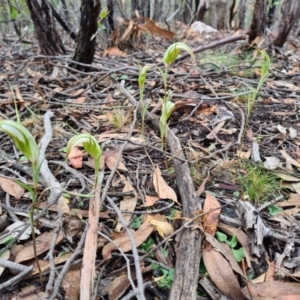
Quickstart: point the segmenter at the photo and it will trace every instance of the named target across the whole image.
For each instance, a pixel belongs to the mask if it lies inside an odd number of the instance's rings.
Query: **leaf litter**
[[[139,68],[130,57],[130,49],[123,51],[115,46],[98,52],[95,59],[95,78],[78,74],[66,77],[69,72],[56,58],[48,58],[54,67],[51,81],[47,76],[47,66],[31,60],[31,54],[25,48],[22,55],[3,56],[0,81],[2,99],[0,107],[1,117],[16,115],[15,107],[27,118],[26,126],[39,143],[44,135],[44,130],[27,108],[42,117],[46,107],[56,115],[51,124],[60,128],[49,142],[45,157],[52,173],[68,199],[70,215],[59,204],[47,203],[47,190],[52,188],[39,179],[38,193],[41,197],[35,207],[35,214],[45,213],[34,222],[38,260],[46,281],[50,270],[61,270],[74,251],[84,233],[84,226],[88,220],[88,209],[93,188],[95,163],[78,149],[69,154],[69,164],[77,173],[54,163],[64,161],[65,137],[71,138],[75,132],[91,132],[103,148],[102,169],[104,176],[97,232],[96,255],[97,273],[105,263],[106,274],[99,273],[99,295],[118,300],[132,289],[123,252],[128,260],[132,281],[137,279],[132,241],[114,210],[104,198],[109,195],[117,205],[128,228],[134,223],[137,227],[129,229],[141,259],[140,269],[144,280],[165,296],[169,294],[166,281],[171,278],[177,261],[185,259],[176,252],[177,241],[185,223],[194,218],[181,203],[182,181],[187,174],[176,174],[172,161],[178,154],[172,157],[170,146],[161,147],[159,131],[147,123],[146,135],[142,136],[140,123],[136,124],[132,136],[128,136],[132,118],[125,119],[122,128],[114,128],[115,107],[120,107],[131,115],[134,108],[128,97],[110,83],[123,80],[133,96],[140,90],[136,83]],[[199,290],[212,297],[222,294],[231,299],[299,299],[299,283],[295,278],[299,277],[299,251],[300,169],[299,140],[300,124],[294,110],[299,108],[299,89],[297,85],[295,62],[272,54],[275,66],[254,106],[245,129],[243,119],[246,113],[247,93],[240,88],[246,77],[239,77],[245,68],[252,69],[240,60],[230,67],[231,75],[207,63],[224,56],[220,49],[201,54],[198,66],[186,59],[170,69],[167,86],[173,93],[172,100],[175,104],[168,126],[176,135],[183,149],[191,175],[201,179],[202,185],[198,184],[198,198],[204,209],[193,212],[195,219],[190,227],[203,233],[202,262],[206,272],[196,274]],[[19,297],[32,293],[39,280],[38,270],[32,245],[31,229],[20,232],[28,220],[28,209],[32,205],[30,194],[17,184],[17,180],[31,186],[32,174],[27,161],[14,151],[10,140],[3,135],[0,144],[1,177],[1,218],[9,214],[9,223],[1,227],[2,260],[14,262],[28,269],[32,265],[34,269],[15,285]],[[278,177],[280,201],[273,195],[264,195],[262,202],[250,203],[247,190],[242,189],[237,177],[247,177],[247,171],[242,165],[236,166],[236,160],[249,161],[253,153],[262,160],[264,168]],[[157,100],[163,97],[163,87],[155,72],[149,69],[144,98],[151,100],[149,111],[158,118],[161,112],[161,103]],[[76,298],[80,292],[78,283],[81,279],[82,252],[78,251],[76,263],[65,273],[62,287],[66,297]],[[152,51],[158,52],[160,60],[168,44],[160,48],[150,40],[148,45],[139,44],[143,58],[157,64]],[[237,248],[243,248],[245,257],[239,263],[235,260],[232,249],[227,243],[219,242],[215,236],[217,230],[226,235],[227,242],[237,239]],[[145,24],[140,24],[140,30],[170,39],[173,32],[160,29],[147,18]],[[84,89],[77,84],[84,79],[86,86],[92,85],[110,58],[108,80],[101,81],[94,88]],[[6,282],[16,271],[4,266],[0,273],[1,284]],[[282,211],[273,216],[268,209],[272,204],[281,207]],[[15,236],[12,255],[8,256],[5,247]],[[201,284],[203,277],[213,285],[213,290],[205,290]],[[252,81],[258,80],[259,72],[257,67],[251,76]],[[46,297],[42,285],[43,291],[34,291],[40,300]],[[56,236],[54,229],[61,225],[65,230]],[[7,80],[14,82],[15,99]],[[196,39],[188,41],[191,45],[199,43]],[[279,71],[285,68],[289,70],[289,75]],[[247,134],[241,139],[240,133],[245,130]],[[126,141],[130,147],[121,149]],[[10,293],[9,289],[3,288],[4,293]],[[120,71],[120,64],[127,68]],[[226,64],[220,60],[218,64]]]

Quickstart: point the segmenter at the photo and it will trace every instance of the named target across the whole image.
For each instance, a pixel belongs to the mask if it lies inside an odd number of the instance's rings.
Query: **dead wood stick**
[[[230,43],[240,40],[244,40],[248,37],[245,35],[238,35],[236,36],[232,36],[228,38],[223,39],[210,43],[206,45],[197,47],[198,48],[193,48],[192,51],[194,54],[210,49]],[[191,56],[189,55],[191,54],[187,53],[180,56],[180,57],[175,60],[174,64],[175,64]],[[164,63],[162,62],[158,64],[157,63],[157,67],[161,67],[164,66]]]
[[[244,40],[246,39],[246,35],[238,35],[236,36],[232,36],[228,38],[222,39],[208,44],[204,46],[200,46],[196,48],[192,49],[192,50],[194,54],[210,49],[212,49],[219,46],[230,43],[240,40]],[[190,54],[186,53],[188,54],[183,54],[183,55],[176,59],[174,63],[177,63],[187,58],[188,57],[190,57]]]
[[[200,256],[202,233],[198,230],[193,230],[189,228],[185,228],[182,232],[177,253],[175,272],[173,283],[169,298],[173,300],[186,299],[196,299],[196,291],[198,280],[198,272],[200,260]],[[167,130],[167,140],[171,153],[174,155],[173,162],[177,180],[177,184],[181,198],[181,200],[183,207],[183,217],[190,218],[194,217],[195,212],[202,208],[201,206],[195,190],[188,165],[183,154],[180,142],[172,130]],[[133,105],[138,105],[138,103],[123,86],[119,85],[117,87],[128,99]],[[159,130],[159,121],[156,116],[146,111],[146,120],[150,121]],[[176,159],[176,157],[180,158],[181,160]]]

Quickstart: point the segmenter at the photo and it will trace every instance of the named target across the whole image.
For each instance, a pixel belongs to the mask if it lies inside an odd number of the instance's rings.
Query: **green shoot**
[[[166,92],[167,87],[166,82],[166,78],[170,64],[174,62],[177,58],[180,53],[181,50],[184,50],[188,52],[194,60],[193,50],[192,52],[192,50],[189,46],[184,43],[180,42],[176,42],[178,43],[174,43],[171,45],[169,47],[166,51],[163,58],[163,62],[165,66],[165,74],[164,72],[165,78],[163,75],[164,80],[165,90]]]
[[[144,100],[144,90],[146,79],[147,72],[150,67],[148,66],[143,66],[145,67],[141,68],[140,67],[138,80],[140,92],[140,103],[142,119],[142,134],[145,135],[145,130],[144,126],[145,120],[145,116],[147,108],[148,105],[145,105]]]
[[[66,155],[68,156],[68,155],[73,148],[78,146],[82,146],[85,150],[91,157],[95,159],[95,187],[97,186],[99,177],[100,162],[102,153],[102,150],[99,145],[97,141],[92,135],[85,133],[74,136],[70,139],[67,145],[67,151]]]
[[[167,122],[171,115],[174,107],[176,105],[169,99],[171,98],[169,94],[168,96],[165,97],[165,99],[162,104],[162,108],[159,126],[160,126],[161,140],[163,145],[164,142],[164,139],[166,135],[168,126],[167,127]]]
[[[237,262],[241,262],[245,255],[243,246],[237,249],[238,244],[237,239],[238,238],[234,235],[230,240],[227,235],[219,231],[216,231],[216,237],[219,242],[224,242],[229,246],[232,253],[234,257]]]
[[[30,192],[32,199],[32,204],[31,209],[29,212],[29,216],[31,227],[33,241],[33,245],[35,257],[39,271],[41,277],[42,276],[42,272],[38,261],[36,247],[35,239],[34,218],[34,208],[36,203],[37,195],[38,180],[40,171],[40,167],[38,165],[39,153],[39,149],[35,140],[32,135],[24,126],[17,122],[10,120],[2,120],[0,123],[0,130],[8,134],[13,141],[15,145],[23,154],[27,158],[31,165],[33,172],[33,189],[26,185],[19,183]]]

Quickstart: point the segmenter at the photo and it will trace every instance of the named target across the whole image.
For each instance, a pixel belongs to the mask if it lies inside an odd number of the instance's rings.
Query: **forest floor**
[[[79,299],[83,257],[89,246],[84,244],[89,212],[89,203],[95,180],[95,161],[80,148],[66,155],[66,147],[70,138],[80,133],[90,133],[103,149],[101,161],[101,200],[95,262],[97,280],[94,285],[94,299],[130,299],[134,294],[131,283],[142,273],[146,299],[167,299],[172,288],[174,277],[178,280],[187,271],[175,269],[187,267],[193,260],[198,299],[218,299],[222,294],[231,299],[296,299],[300,296],[299,271],[300,217],[300,53],[299,40],[288,41],[282,49],[265,48],[266,40],[258,47],[250,47],[244,39],[215,47],[215,43],[232,36],[226,32],[208,36],[191,35],[183,41],[193,49],[203,46],[211,48],[171,64],[168,69],[166,89],[163,83],[163,55],[171,43],[147,36],[121,51],[117,48],[97,49],[92,68],[87,72],[74,70],[70,66],[73,50],[70,46],[67,56],[47,57],[38,54],[39,48],[35,42],[21,43],[14,40],[1,40],[0,45],[0,119],[19,120],[30,131],[41,148],[42,162],[49,167],[48,171],[41,170],[35,207],[35,242],[39,265],[43,272],[40,277],[27,215],[33,202],[28,187],[32,187],[33,175],[28,161],[4,132],[0,136],[0,247],[1,261],[8,260],[16,264],[0,268],[0,299],[46,299]],[[138,80],[139,68],[149,65],[144,92],[144,106],[147,110],[144,127],[139,107],[140,91]],[[169,129],[163,139],[160,130],[163,101],[174,103],[168,122]],[[197,231],[201,245],[195,255],[186,243],[185,257],[182,257],[181,232],[189,243]],[[63,192],[54,206],[49,198],[54,188]],[[141,265],[134,269],[136,258],[130,238],[134,239]],[[269,57],[270,61],[268,75],[263,79],[262,68]],[[20,280],[14,277],[21,273]]]

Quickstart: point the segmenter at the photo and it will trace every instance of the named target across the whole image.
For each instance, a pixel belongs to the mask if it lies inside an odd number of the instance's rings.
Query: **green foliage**
[[[189,46],[181,42],[177,42],[170,45],[164,54],[163,61],[165,68],[164,72],[159,69],[163,79],[165,91],[165,96],[162,102],[162,111],[160,119],[160,128],[162,144],[164,140],[167,129],[167,122],[172,112],[174,105],[170,100],[170,95],[171,94],[167,95],[167,79],[168,69],[169,65],[175,61],[179,54],[181,50],[185,50],[194,58],[192,50]],[[142,122],[143,126],[142,130],[144,135],[144,119],[147,107],[148,106],[144,105],[143,96],[144,88],[146,80],[147,71],[149,68],[149,66],[145,66],[139,69],[139,75],[138,80],[140,92],[140,104],[142,108]]]
[[[16,19],[18,16],[18,11],[15,7],[11,6],[10,9],[10,20],[12,20],[12,21]]]
[[[99,15],[100,21],[101,21],[106,18],[109,12],[107,8],[102,8]]]
[[[237,239],[235,235],[230,239],[227,238],[229,237],[225,234],[219,231],[216,231],[216,237],[219,242],[225,242],[230,248],[234,257],[237,262],[241,262],[241,261],[245,256],[244,250],[243,247],[241,247],[237,249],[236,248],[238,245]]]
[[[277,206],[273,204],[269,206],[268,205],[267,209],[269,213],[271,216],[275,216],[281,213],[283,210],[282,208]]]
[[[170,99],[172,97],[169,95],[167,96],[166,96],[164,101],[162,103],[162,107],[160,120],[159,127],[160,125],[161,140],[163,144],[164,140],[167,130],[167,122],[170,117],[172,112],[175,105]]]
[[[98,183],[99,175],[100,163],[102,152],[102,150],[99,145],[97,141],[92,135],[85,133],[81,134],[79,134],[75,136],[70,139],[67,145],[67,151],[66,153],[67,157],[71,150],[75,147],[79,146],[83,146],[85,150],[91,157],[95,159],[95,174],[96,178],[95,183],[95,188]]]
[[[154,264],[151,264],[153,269],[155,270],[159,270],[162,274],[162,276],[158,277],[157,276],[154,280],[158,286],[162,288],[166,288],[170,289],[174,278],[174,273],[175,269],[173,268],[167,270],[153,263]]]
[[[138,247],[138,249],[144,251],[146,253],[150,251],[152,247],[155,243],[152,237],[150,237]]]
[[[258,48],[257,50],[259,51],[263,59],[263,61],[261,65],[260,73],[261,76],[256,89],[254,89],[251,85],[251,89],[252,97],[250,98],[248,98],[247,107],[247,124],[254,105],[256,101],[258,93],[262,86],[269,76],[270,63],[270,59],[268,55],[265,51]]]
[[[166,51],[163,58],[164,65],[167,67],[176,60],[181,50],[184,50],[188,52],[193,59],[194,57],[192,50],[189,46],[184,43],[180,42],[176,42],[178,43],[174,43],[171,45],[169,47]]]
[[[140,94],[140,101],[142,120],[142,131],[143,135],[145,135],[145,131],[144,127],[146,111],[149,104],[149,101],[146,105],[144,102],[144,89],[146,81],[147,72],[150,67],[151,66],[144,66],[143,68],[139,68],[139,75],[138,79]]]
[[[243,193],[249,197],[249,201],[253,203],[261,203],[265,201],[268,201],[278,196],[280,189],[280,180],[273,174],[259,165],[249,162],[247,162],[243,164],[246,172],[246,175],[240,177],[238,180],[242,188]]]
[[[112,115],[112,119],[108,121],[113,125],[113,127],[117,129],[121,129],[126,123],[128,119],[129,115],[124,109],[118,108],[116,109],[115,109]]]
[[[136,217],[133,221],[132,223],[131,221],[130,228],[134,229],[138,229],[142,224],[142,216],[140,216]]]
[[[32,204],[31,209],[29,212],[29,217],[31,228],[33,243],[33,247],[36,261],[41,278],[42,276],[42,272],[38,261],[37,254],[35,239],[34,216],[34,210],[36,202],[37,196],[37,192],[38,182],[40,170],[40,166],[38,166],[39,153],[39,149],[35,140],[30,132],[21,124],[17,122],[10,120],[2,120],[0,123],[0,131],[3,131],[9,135],[13,141],[15,145],[26,157],[30,161],[33,172],[33,188],[28,185],[21,182],[18,182],[21,186],[29,191],[32,199]]]
[[[0,121],[0,131],[2,131],[8,134],[13,141],[15,145],[26,157],[32,164],[36,164],[39,156],[39,149],[31,133],[22,125],[21,124],[11,120],[4,120]]]

